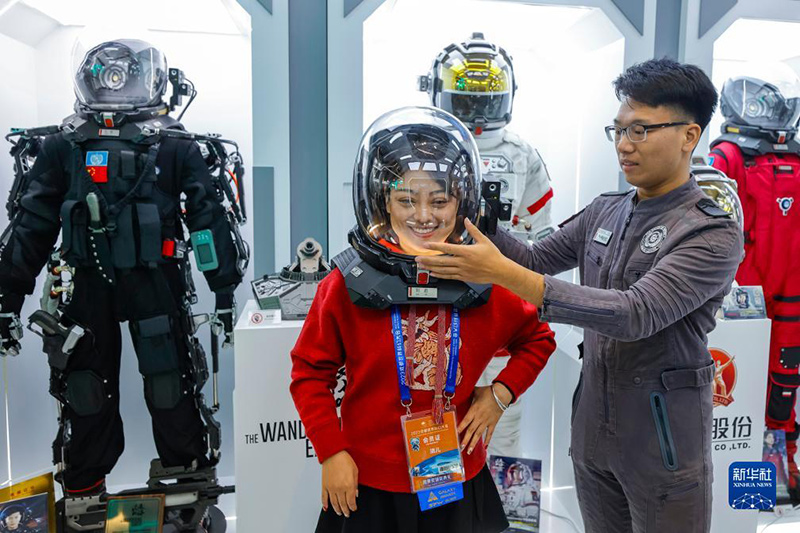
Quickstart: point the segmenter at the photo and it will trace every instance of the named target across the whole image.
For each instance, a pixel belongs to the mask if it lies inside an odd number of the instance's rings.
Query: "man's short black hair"
[[[631,66],[613,82],[616,96],[621,101],[628,98],[652,107],[667,106],[675,108],[685,113],[704,130],[710,121],[717,104],[717,92],[708,76],[697,65],[683,64],[668,58],[653,59]]]

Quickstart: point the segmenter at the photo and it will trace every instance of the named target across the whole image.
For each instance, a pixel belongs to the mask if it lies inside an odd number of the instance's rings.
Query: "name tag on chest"
[[[605,246],[609,243],[613,235],[613,232],[602,228],[598,228],[593,239],[593,241],[601,244]]]

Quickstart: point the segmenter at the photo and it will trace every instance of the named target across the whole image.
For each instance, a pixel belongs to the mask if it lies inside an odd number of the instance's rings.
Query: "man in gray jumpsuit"
[[[549,237],[529,247],[502,232],[490,240],[471,227],[477,244],[467,247],[429,246],[453,255],[417,259],[436,276],[503,285],[539,307],[543,320],[584,327],[583,368],[573,402],[571,450],[580,505],[587,533],[659,532],[684,533],[710,531],[712,470],[711,453],[713,362],[707,347],[707,334],[715,328],[714,316],[730,286],[743,253],[743,238],[737,224],[704,193],[690,176],[690,157],[716,106],[716,90],[701,69],[662,58],[631,67],[613,83],[621,105],[613,126],[605,129],[610,140],[614,141],[622,170],[635,190],[601,195]],[[551,277],[578,266],[582,287]]]

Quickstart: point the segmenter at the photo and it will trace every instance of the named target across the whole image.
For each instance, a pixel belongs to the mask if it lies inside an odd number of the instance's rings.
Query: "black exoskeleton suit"
[[[62,321],[77,323],[86,330],[57,379],[51,380],[51,392],[64,403],[61,428],[54,444],[55,461],[65,463],[64,484],[71,490],[89,489],[110,472],[125,447],[119,410],[120,322],[128,321],[143,378],[146,401],[151,414],[156,447],[164,466],[206,465],[216,460],[207,443],[206,424],[194,390],[198,361],[192,362],[191,338],[186,315],[191,276],[187,263],[175,257],[173,251],[188,239],[181,222],[181,195],[185,195],[185,222],[189,231],[212,230],[219,267],[204,273],[211,290],[228,300],[242,278],[228,220],[213,188],[208,168],[196,142],[154,135],[135,135],[134,123],[120,128],[116,137],[103,137],[109,132],[79,118],[73,122],[80,127],[45,137],[27,181],[9,240],[0,257],[0,292],[4,311],[20,312],[24,295],[32,293],[37,278],[61,232],[61,257],[75,269],[73,298],[64,310]],[[86,152],[107,152],[107,182],[95,182],[86,169]],[[93,192],[99,200],[102,221],[93,221],[86,199]],[[181,127],[166,116],[154,120],[157,127]]]

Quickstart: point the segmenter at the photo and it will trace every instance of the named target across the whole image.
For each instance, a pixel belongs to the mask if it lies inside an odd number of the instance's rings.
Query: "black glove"
[[[236,306],[233,291],[228,292],[219,292],[215,293],[216,299],[215,314],[222,326],[224,337],[222,348],[232,347],[234,343],[234,327],[236,316]]]
[[[24,296],[9,293],[0,296],[0,356],[4,357],[9,355],[14,356],[19,355],[21,348],[19,341],[23,335],[23,330],[19,315],[24,298]]]

